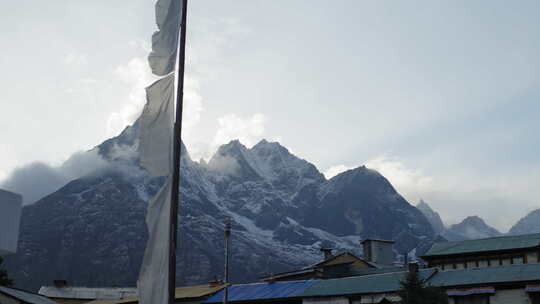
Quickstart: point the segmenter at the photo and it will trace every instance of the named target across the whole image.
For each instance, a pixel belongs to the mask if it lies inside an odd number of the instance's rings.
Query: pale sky
[[[381,171],[412,204],[422,198],[441,214],[447,225],[458,222],[468,215],[479,215],[496,228],[505,231],[527,212],[540,207],[540,121],[540,1],[398,1],[232,0],[228,1],[190,0],[188,16],[185,141],[193,158],[208,157],[217,146],[237,137],[249,147],[263,138],[280,142],[298,156],[313,163],[328,176],[364,164]],[[153,0],[57,0],[53,1],[22,0],[0,2],[0,67],[0,131],[0,184],[9,183],[15,168],[31,177],[39,174],[29,169],[41,165],[55,169],[74,153],[87,150],[119,132],[136,118],[144,103],[144,89],[152,80],[146,62],[151,33],[155,30]],[[77,174],[69,172],[64,175],[75,178]]]

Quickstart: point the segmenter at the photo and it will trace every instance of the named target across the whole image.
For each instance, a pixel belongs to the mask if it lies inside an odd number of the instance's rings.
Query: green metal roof
[[[493,251],[506,250],[540,247],[540,233],[538,234],[533,234],[513,236],[505,236],[482,239],[450,242],[435,243],[431,248],[423,257],[428,257],[472,253]]]
[[[540,264],[522,264],[518,265],[514,265],[490,267],[456,270],[440,271],[427,282],[434,286],[450,286],[473,285],[481,284],[483,285],[497,283],[525,282],[528,281],[540,281]]]
[[[302,297],[330,296],[337,295],[342,295],[361,294],[387,292],[400,290],[400,281],[405,278],[407,272],[402,271],[398,272],[370,275],[355,277],[335,279],[317,281],[303,292]],[[420,276],[425,280],[435,273],[435,269],[426,269],[424,270],[420,270]]]

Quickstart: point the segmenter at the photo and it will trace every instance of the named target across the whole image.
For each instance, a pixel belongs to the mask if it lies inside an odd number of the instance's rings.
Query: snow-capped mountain
[[[444,224],[438,212],[434,211],[422,198],[419,203],[415,207],[420,210],[424,215],[430,223],[433,229],[436,234],[442,234],[445,230],[446,229]]]
[[[232,271],[231,278],[235,282],[253,280],[268,273],[290,270],[314,263],[321,259],[320,246],[361,253],[359,242],[362,238],[373,237],[396,240],[396,252],[401,253],[414,251],[420,254],[429,248],[435,236],[430,224],[420,211],[406,201],[381,174],[364,167],[353,169],[326,180],[314,165],[292,154],[278,143],[263,140],[249,149],[236,140],[221,146],[208,163],[195,162],[184,152],[181,164],[181,192],[177,278],[179,284],[201,283],[222,275],[223,255],[223,222],[226,217],[234,218],[231,254]],[[98,286],[134,286],[136,281],[146,242],[147,234],[144,220],[147,202],[158,190],[164,180],[150,177],[138,166],[137,143],[138,124],[134,124],[117,137],[108,140],[95,148],[110,163],[109,167],[75,180],[23,210],[19,248],[18,253],[7,258],[7,266],[17,285],[34,290],[57,279],[66,279],[73,285]]]
[[[540,233],[540,208],[531,212],[521,219],[509,230],[509,234],[523,234],[536,233]]]
[[[477,216],[470,216],[466,218],[460,223],[452,225],[449,229],[443,233],[443,237],[444,237],[448,240],[453,241],[471,239],[477,239],[493,237],[502,235],[501,233],[494,228],[486,224],[484,220]]]

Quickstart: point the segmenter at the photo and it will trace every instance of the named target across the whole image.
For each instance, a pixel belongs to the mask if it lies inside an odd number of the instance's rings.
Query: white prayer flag
[[[170,246],[169,239],[170,232],[171,182],[173,158],[174,96],[174,74],[170,74],[154,83],[146,89],[147,101],[140,119],[139,149],[141,165],[146,168],[152,176],[168,176],[165,183],[154,198],[149,202],[146,220],[149,234],[138,281],[139,303],[144,304],[168,304],[169,250]]]
[[[174,115],[174,73],[155,82],[146,89],[147,101],[140,118],[140,127],[139,148],[141,165],[145,168],[154,176],[168,176],[172,171],[172,162]]]
[[[152,51],[148,57],[149,63],[153,73],[159,76],[163,76],[172,72],[175,68],[176,59],[182,10],[183,9],[181,0],[158,0],[155,7],[156,15],[156,22],[159,29],[152,35]]]
[[[157,195],[153,198],[149,204],[146,220],[149,232],[149,236],[138,281],[139,304],[168,304],[169,248],[169,228],[171,196],[171,179],[168,178],[165,185],[161,188]]]

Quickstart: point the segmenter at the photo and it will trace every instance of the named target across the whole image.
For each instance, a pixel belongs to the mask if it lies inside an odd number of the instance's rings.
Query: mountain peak
[[[487,224],[483,219],[475,215],[466,217],[461,223],[452,225],[449,229],[450,233],[456,236],[451,240],[468,239],[476,239],[493,237],[501,235],[499,231],[492,227]]]
[[[477,215],[472,215],[474,216],[469,216],[464,219],[461,223],[461,224],[476,225],[487,226],[487,225],[484,220]]]
[[[509,233],[514,235],[519,234],[540,233],[540,209],[536,209],[527,214],[527,215],[518,221],[515,225],[511,227]]]
[[[422,199],[421,198],[419,202],[416,206],[417,209],[421,211],[428,220],[430,223],[436,234],[442,234],[445,229],[444,225],[441,218],[439,214],[435,211]]]

